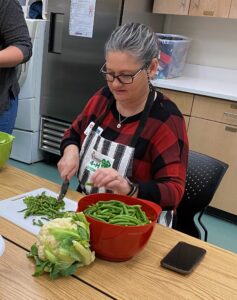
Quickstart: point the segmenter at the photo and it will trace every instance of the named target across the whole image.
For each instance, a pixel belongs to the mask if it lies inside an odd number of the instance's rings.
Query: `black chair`
[[[206,208],[211,201],[225,173],[228,168],[227,164],[210,156],[193,151],[189,151],[189,158],[187,174],[186,181],[186,186],[185,193],[182,200],[177,209],[176,220],[173,227],[177,230],[198,238],[201,239],[201,235],[200,231],[196,225],[194,221],[194,217],[198,212],[198,221],[204,231],[204,240],[207,241],[207,237],[208,233],[207,229],[201,221],[201,218]]]

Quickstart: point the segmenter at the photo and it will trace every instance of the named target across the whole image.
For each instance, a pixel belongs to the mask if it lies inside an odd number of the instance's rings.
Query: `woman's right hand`
[[[70,180],[75,175],[79,168],[79,150],[77,146],[75,145],[69,145],[64,149],[64,153],[62,157],[59,161],[57,165],[58,166],[58,170],[62,179],[65,180]]]

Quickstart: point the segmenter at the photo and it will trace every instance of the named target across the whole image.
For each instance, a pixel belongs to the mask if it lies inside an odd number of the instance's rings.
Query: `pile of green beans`
[[[141,205],[128,205],[120,201],[114,200],[108,201],[99,201],[95,204],[90,206],[86,209],[84,211],[85,214],[93,218],[107,223],[116,225],[133,226],[149,224],[150,222],[145,213],[141,208]]]
[[[31,196],[24,198],[23,202],[26,204],[26,208],[20,211],[21,212],[25,212],[24,214],[24,218],[26,218],[32,215],[37,216],[45,216],[49,219],[54,219],[58,217],[62,217],[65,213],[66,212],[60,212],[60,210],[64,208],[65,204],[64,201],[57,201],[56,197],[48,196],[44,193],[46,192],[42,192],[42,193],[36,196]]]

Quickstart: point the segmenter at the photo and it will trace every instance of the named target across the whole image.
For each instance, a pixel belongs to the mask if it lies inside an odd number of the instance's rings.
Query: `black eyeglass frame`
[[[138,70],[133,74],[124,74],[114,75],[113,73],[104,71],[103,68],[105,67],[106,63],[103,63],[105,64],[101,67],[100,72],[102,74],[106,81],[111,82],[113,82],[116,78],[122,84],[132,84],[134,80],[135,77],[142,71],[148,68],[148,64],[145,64]],[[131,82],[123,82],[123,80],[121,80],[121,76],[131,78]],[[112,80],[108,80],[107,75],[112,76]]]

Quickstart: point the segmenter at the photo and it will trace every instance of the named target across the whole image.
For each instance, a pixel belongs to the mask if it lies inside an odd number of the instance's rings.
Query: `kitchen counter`
[[[201,95],[224,99],[228,100],[237,101],[237,70],[228,69],[212,67],[202,66],[198,65],[186,64],[184,70],[183,76],[175,78],[167,79],[157,79],[152,81],[153,85],[158,87],[163,88],[185,92]]]

